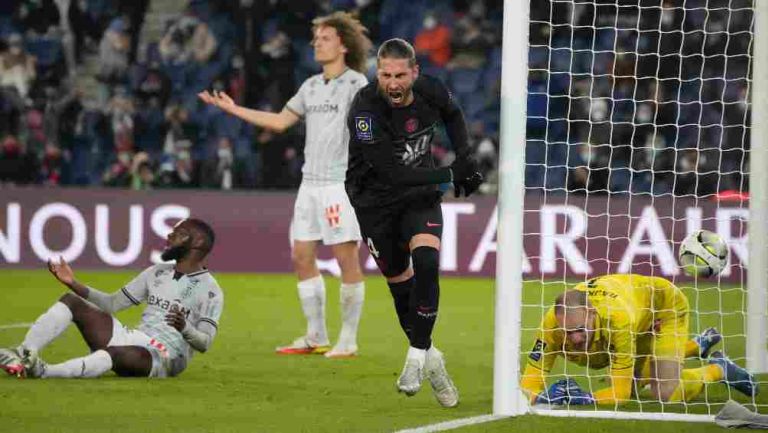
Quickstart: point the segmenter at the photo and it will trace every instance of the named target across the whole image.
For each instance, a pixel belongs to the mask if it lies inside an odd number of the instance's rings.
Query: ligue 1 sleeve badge
[[[362,141],[373,141],[372,128],[372,123],[370,117],[355,117],[356,133],[356,138]]]

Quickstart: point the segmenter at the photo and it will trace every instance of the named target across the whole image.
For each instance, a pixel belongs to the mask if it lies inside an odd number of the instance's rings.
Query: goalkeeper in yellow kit
[[[690,401],[703,390],[705,384],[721,381],[751,397],[758,393],[757,383],[752,375],[719,352],[709,353],[711,348],[721,340],[720,334],[712,327],[692,340],[688,338],[689,314],[688,300],[682,291],[666,279],[632,274],[612,274],[591,279],[558,296],[553,306],[545,313],[524,373],[521,386],[530,395],[532,403],[560,404],[616,404],[629,400],[634,387],[636,391],[650,383],[653,398],[668,402]],[[577,364],[595,369],[609,368],[610,386],[592,393],[582,390],[573,379],[564,379],[553,384],[545,391],[545,378],[559,355]],[[686,357],[699,357],[707,360],[707,366],[684,370],[683,364]]]

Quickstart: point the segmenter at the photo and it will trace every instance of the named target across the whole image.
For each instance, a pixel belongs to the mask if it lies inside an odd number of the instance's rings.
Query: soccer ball
[[[679,262],[681,267],[686,274],[690,276],[701,277],[711,277],[717,275],[726,267],[729,257],[729,249],[727,243],[717,234],[707,230],[697,230],[689,235],[682,241],[679,251]]]

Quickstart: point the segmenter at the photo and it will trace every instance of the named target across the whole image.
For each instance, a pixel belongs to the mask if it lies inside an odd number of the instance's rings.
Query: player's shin
[[[410,340],[412,347],[425,350],[430,347],[432,331],[437,318],[439,301],[439,250],[429,247],[419,247],[412,250],[412,255],[415,277],[415,286],[411,303],[410,317],[413,326],[413,330]]]
[[[101,376],[112,369],[113,363],[110,355],[104,350],[98,350],[88,355],[80,358],[72,359],[59,364],[49,365],[45,367],[43,371],[39,372],[40,377],[47,378],[92,378]]]
[[[35,351],[40,351],[59,336],[69,325],[72,321],[73,317],[71,310],[63,302],[57,302],[38,318],[28,331],[22,344],[23,348]]]
[[[303,311],[307,320],[307,332],[306,336],[313,344],[322,345],[327,345],[328,341],[327,330],[325,322],[325,288],[322,276],[318,276],[305,280],[299,282],[297,286]]]
[[[411,277],[409,280],[396,283],[388,283],[389,289],[394,301],[394,305],[400,325],[409,341],[412,331],[412,327],[409,318],[410,301],[411,295],[414,289],[415,282],[415,278]]]
[[[686,369],[682,370],[680,383],[677,388],[667,401],[672,402],[678,402],[689,401],[698,396],[703,389],[705,384],[717,382],[723,379],[723,373],[721,368],[716,365],[708,365],[703,367],[692,369]]]
[[[352,284],[342,284],[340,288],[340,296],[342,315],[342,326],[338,342],[338,346],[351,348],[357,346],[357,330],[361,315],[365,293],[365,286],[363,281]]]

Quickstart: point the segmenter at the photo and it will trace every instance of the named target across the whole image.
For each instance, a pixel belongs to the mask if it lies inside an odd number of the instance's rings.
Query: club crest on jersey
[[[537,339],[529,356],[529,358],[533,360],[534,361],[539,361],[546,347],[546,343],[542,341],[539,339]]]
[[[416,131],[418,127],[418,119],[414,118],[409,118],[405,123],[404,128],[405,126],[405,131],[410,134]]]
[[[372,122],[370,117],[355,117],[356,138],[363,141],[373,141],[372,126]]]
[[[325,216],[328,223],[331,228],[338,228],[340,225],[340,215],[341,217],[340,208],[340,204],[336,204],[325,208]]]

